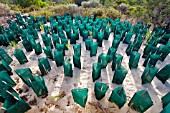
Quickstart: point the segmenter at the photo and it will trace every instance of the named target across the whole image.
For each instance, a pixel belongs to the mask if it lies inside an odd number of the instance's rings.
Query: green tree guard
[[[100,63],[93,63],[92,68],[93,69],[92,74],[93,82],[94,82],[101,77],[101,69],[102,67]]]
[[[121,39],[119,40],[123,41],[126,33],[126,30],[122,30],[120,34],[121,34]]]
[[[170,38],[170,32],[169,34],[165,33],[167,34],[164,34],[160,41],[160,43],[164,44],[165,45],[166,45]]]
[[[32,35],[29,35],[27,36],[30,43],[33,48],[36,43],[35,40]]]
[[[71,90],[74,101],[75,102],[80,105],[80,106],[84,108],[86,104],[88,96],[88,89],[86,88],[82,88],[84,89],[73,89]]]
[[[60,41],[58,34],[52,34],[52,39],[54,47],[56,48],[56,44],[61,42]]]
[[[90,50],[90,44],[94,41],[90,38],[86,39],[85,42],[86,50]]]
[[[12,87],[16,85],[16,84],[8,74],[8,73],[4,71],[0,71],[0,78],[3,82],[4,80],[8,85]]]
[[[10,75],[14,74],[12,73],[12,69],[2,58],[0,61],[0,71],[5,71]]]
[[[81,61],[80,56],[79,56],[76,54],[73,55],[73,60],[74,66],[80,69],[81,69]]]
[[[22,43],[27,52],[31,52],[33,49],[30,42],[26,39],[23,39]]]
[[[42,52],[42,48],[40,42],[37,43],[33,46],[35,47],[33,47],[36,54],[37,55],[41,54]]]
[[[138,64],[140,57],[140,53],[133,51],[132,53],[131,51],[129,62],[129,67],[130,69],[135,68],[139,67],[138,66]]]
[[[163,106],[164,109],[169,103],[170,105],[170,92],[168,93],[164,96],[161,98]]]
[[[15,48],[14,55],[17,59],[21,65],[27,62],[28,62],[28,61],[24,53],[21,49],[16,49]]]
[[[123,43],[129,44],[131,39],[133,35],[133,33],[129,31],[126,35],[123,41]]]
[[[160,46],[160,47],[157,52],[158,55],[160,55],[160,60],[163,61],[164,61],[166,57],[167,57],[170,52],[170,50],[168,46],[167,45],[165,46]]]
[[[71,37],[71,29],[70,28],[66,28],[65,32],[66,31],[67,38],[70,39]]]
[[[62,66],[64,61],[64,59],[63,52],[61,51],[55,51],[54,54],[54,59],[56,63],[57,67]]]
[[[169,69],[170,71],[170,64],[168,64],[160,70],[159,71],[156,75],[156,76],[162,83],[166,83],[164,82],[170,78]]]
[[[128,106],[129,106],[133,109],[141,113],[145,112],[145,111],[153,105],[153,100],[152,102],[150,95],[149,97],[149,93],[145,90],[141,90],[141,91],[136,92],[133,96],[129,103],[128,102]]]
[[[102,68],[106,68],[109,61],[109,56],[107,54],[101,53],[98,57],[98,63],[101,63]]]
[[[82,35],[83,39],[84,42],[88,37],[89,36],[89,32],[86,30],[84,30]]]
[[[110,102],[114,102],[119,108],[119,109],[123,107],[123,106],[126,102],[126,95],[124,90],[123,87],[118,87],[113,90],[111,95],[109,99]]]
[[[142,84],[151,83],[159,69],[156,67],[152,65],[148,64],[145,69],[141,77],[142,80]]]
[[[41,31],[40,24],[38,23],[34,23],[35,28],[37,31]]]
[[[160,112],[161,113],[169,113],[170,109],[170,103]]]
[[[35,77],[35,81],[30,82],[31,86],[31,87],[34,91],[38,97],[41,96],[46,95],[48,93],[47,88],[45,84],[44,78],[39,76],[35,76],[34,79]]]
[[[3,48],[0,48],[0,57],[9,65],[13,60],[7,53]]]
[[[15,71],[25,84],[26,84],[31,87],[31,83],[29,82],[34,81],[35,81],[35,79],[32,74],[31,70],[29,68],[26,68],[22,69],[16,69]]]
[[[70,63],[70,59],[66,59],[65,61],[64,59],[64,75],[66,76],[73,77],[73,75],[72,64]]]
[[[133,29],[133,33],[135,34],[139,33],[140,27],[138,24],[136,24]]]
[[[97,40],[99,48],[100,47],[102,47],[103,40],[104,36],[104,33],[103,32],[99,32],[97,36]]]
[[[90,45],[90,57],[95,56],[96,56],[98,47],[98,43],[96,42],[92,42]]]
[[[42,75],[47,75],[50,71],[51,69],[50,64],[47,58],[39,58],[38,61],[38,65]]]
[[[116,67],[114,75],[112,82],[112,83],[121,84],[122,84],[126,76],[126,75],[128,72],[122,65],[120,68]]]
[[[74,54],[78,54],[76,55],[81,56],[81,44],[76,44],[73,46],[74,52]]]
[[[97,37],[98,32],[98,28],[93,27],[92,36],[92,37],[96,39]]]
[[[77,34],[73,33],[72,32],[70,40],[70,44],[76,44],[76,35]]]
[[[63,32],[62,26],[58,26],[58,30],[57,28],[58,34]]]
[[[67,43],[68,45],[68,39],[66,38],[62,38],[61,41],[62,44],[64,44],[65,50],[68,50]]]
[[[157,49],[158,48],[150,44],[148,44],[145,48],[143,52],[143,54],[142,58],[146,58],[150,53],[152,54],[156,52]]]
[[[4,101],[3,108],[4,108],[6,112],[11,113],[23,113],[29,110],[30,108],[31,110],[31,107],[19,97],[18,98],[13,96],[12,94]]]
[[[83,32],[85,29],[85,28],[83,24],[79,24],[80,35],[83,36]]]
[[[108,50],[107,54],[109,57],[109,62],[111,62],[114,58],[115,60],[116,54],[117,49],[110,47]]]
[[[46,34],[50,34],[50,32],[49,27],[44,25],[44,31]]]
[[[143,41],[138,39],[136,42],[135,44],[134,42],[134,46],[133,51],[138,51],[139,50],[141,46]]]
[[[120,68],[121,67],[121,63],[123,58],[123,56],[119,54],[117,54],[114,58],[112,64],[112,71],[114,71],[116,67]]]
[[[109,29],[109,27],[106,27],[105,31],[104,32],[104,38],[102,38],[108,40],[109,37],[111,32]]]
[[[73,33],[76,34],[76,40],[79,40],[79,33],[78,29],[73,29]]]
[[[46,48],[43,48],[45,55],[46,53],[47,58],[49,58],[53,60],[52,50],[50,46],[46,46]]]
[[[64,57],[65,55],[65,48],[64,44],[58,44],[57,42],[56,47],[56,48],[58,51],[62,51]]]
[[[96,99],[99,100],[101,100],[105,95],[105,94],[107,91],[109,87],[108,85],[104,83],[96,82],[95,85],[94,90]]]
[[[127,57],[128,56],[129,56],[132,51],[133,51],[134,45],[132,41],[131,40],[126,50]]]
[[[116,25],[117,26],[115,22],[112,22],[111,25],[111,31],[114,32],[115,32],[116,29]]]
[[[42,38],[43,42],[45,46],[51,46],[51,48],[53,48],[52,41],[51,43],[51,38],[47,36],[44,38]]]
[[[152,54],[148,55],[148,56],[145,60],[143,64],[143,66],[146,66],[148,63],[154,66],[155,66],[157,62],[160,58],[160,55],[155,54]]]

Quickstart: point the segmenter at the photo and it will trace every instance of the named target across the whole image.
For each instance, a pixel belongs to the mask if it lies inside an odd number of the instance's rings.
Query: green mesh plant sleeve
[[[105,95],[105,94],[107,91],[109,87],[108,85],[104,83],[96,82],[95,85],[94,90],[96,99],[99,100],[101,100]]]
[[[50,46],[46,46],[46,48],[43,48],[45,55],[46,53],[47,58],[53,59],[52,50]]]
[[[95,56],[96,56],[98,47],[98,43],[96,42],[92,42],[90,45],[90,49],[91,47],[90,52],[90,57]]]
[[[129,67],[130,69],[135,68],[139,67],[138,66],[138,64],[140,57],[140,53],[133,51],[132,53],[131,51],[129,62]]]
[[[116,57],[114,57],[112,64],[112,71],[115,70],[116,67],[120,68],[121,67],[121,63],[123,58],[123,56],[119,54],[117,54]]]
[[[111,95],[109,99],[110,102],[114,102],[119,108],[119,109],[123,107],[123,106],[126,102],[126,95],[124,90],[123,87],[118,87],[113,90]]]
[[[105,31],[104,29],[104,38],[102,38],[108,40],[109,36],[110,36],[110,32],[109,27],[106,27]]]
[[[73,89],[71,90],[74,101],[75,102],[80,105],[80,106],[84,108],[86,104],[88,97],[88,89],[86,88],[82,88],[84,89]]]
[[[126,35],[123,41],[123,43],[129,44],[131,39],[133,35],[133,33],[129,31]]]
[[[0,61],[0,71],[5,71],[10,75],[12,75],[12,69],[2,58]]]
[[[33,49],[30,43],[27,39],[23,39],[22,43],[27,52],[29,52],[33,50]]]
[[[3,48],[0,48],[0,55],[3,60],[8,64],[10,64],[13,60],[7,53]]]
[[[134,45],[132,41],[130,41],[130,43],[129,43],[127,48],[126,49],[126,53],[128,57],[133,50],[134,46]]]
[[[1,80],[5,81],[6,83],[12,87],[16,85],[16,84],[8,74],[7,72],[3,71],[2,72],[1,70],[0,75]]]
[[[31,70],[29,68],[25,68],[23,69],[16,69],[15,71],[22,80],[23,82],[29,86],[31,86],[31,83],[29,82],[34,81],[35,81],[35,79],[32,74]]]
[[[101,77],[101,64],[99,63],[93,63],[92,68],[92,74],[93,82],[94,82]]]
[[[128,102],[128,106],[129,106],[133,109],[141,113],[145,112],[145,111],[153,105],[153,100],[152,102],[150,95],[149,97],[149,93],[145,90],[141,90],[141,91],[136,92],[133,96],[129,103]]]
[[[58,34],[52,34],[52,39],[54,47],[56,48],[56,44],[61,42],[60,41]]]
[[[163,106],[164,109],[169,103],[170,105],[170,92],[168,93],[164,96],[161,98]]]
[[[162,83],[166,83],[164,82],[170,78],[169,69],[170,71],[170,64],[168,64],[160,70],[159,71],[156,75],[156,76]]]
[[[63,44],[58,44],[57,42],[56,47],[56,48],[58,51],[62,51],[64,57],[65,55],[65,45]]]
[[[64,61],[64,75],[67,76],[72,77],[73,75],[72,64],[70,63],[70,59],[68,59]]]
[[[75,54],[79,56],[81,56],[81,44],[76,44],[73,46],[74,51],[74,55]]]
[[[104,36],[104,33],[103,32],[99,32],[97,38],[98,46],[101,47],[102,47],[103,40]]]
[[[102,68],[106,68],[109,61],[109,56],[107,54],[101,53],[98,57],[98,62],[101,64]]]
[[[54,54],[54,59],[56,63],[57,67],[62,66],[64,61],[64,57],[62,51],[55,51]]]
[[[142,81],[142,84],[151,83],[159,69],[156,67],[148,64],[145,69],[141,77]]]
[[[86,50],[90,50],[90,44],[94,41],[90,38],[86,39],[85,42]]]
[[[40,42],[37,43],[33,45],[35,46],[33,47],[36,54],[36,55],[40,55],[42,52],[42,48]]]
[[[72,32],[70,40],[70,44],[76,44],[76,35],[77,34],[73,33]]]
[[[109,57],[109,62],[111,62],[114,58],[115,60],[116,54],[117,49],[110,47],[108,50],[107,54]]]
[[[86,30],[84,30],[82,35],[83,39],[84,42],[88,37],[89,36],[89,32]]]
[[[121,84],[122,84],[126,76],[126,74],[129,72],[122,66],[119,68],[116,67],[114,75],[112,82],[112,83]]]
[[[35,81],[33,81],[29,84],[31,84],[31,87],[34,91],[38,97],[41,96],[46,95],[48,92],[47,88],[45,84],[44,78],[39,76],[35,76],[34,79],[35,77]]]
[[[150,52],[153,53],[157,50],[157,47],[154,46],[150,44],[148,44],[145,48],[143,52],[143,54],[142,58],[146,58],[149,54]]]
[[[161,113],[169,113],[170,109],[170,103],[160,112]]]
[[[47,58],[39,58],[38,61],[38,66],[40,70],[42,75],[47,75],[50,71],[51,69],[50,64]]]
[[[21,49],[15,49],[14,54],[14,55],[21,65],[27,62],[28,62],[28,61],[24,53]]]
[[[74,66],[80,69],[81,69],[81,61],[80,56],[79,56],[76,54],[73,55],[73,60]]]

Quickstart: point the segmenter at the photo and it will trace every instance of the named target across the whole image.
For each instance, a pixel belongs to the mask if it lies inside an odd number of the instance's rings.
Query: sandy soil
[[[98,81],[108,84],[109,88],[107,92],[105,97],[100,101],[96,100],[94,94],[94,82],[92,82],[92,64],[97,61],[98,57],[102,52],[107,53],[109,47],[112,45],[113,35],[111,34],[108,40],[103,40],[103,47],[98,47],[98,51],[96,57],[90,57],[90,52],[85,49],[85,42],[83,42],[81,36],[77,43],[81,43],[82,48],[81,52],[82,52],[81,58],[82,68],[81,70],[73,66],[73,76],[72,78],[64,76],[64,71],[63,67],[56,67],[55,61],[49,60],[50,64],[52,68],[49,75],[44,76],[45,82],[49,92],[46,98],[36,96],[32,89],[25,85],[19,77],[14,71],[15,69],[24,68],[30,68],[34,74],[39,74],[38,62],[38,58],[45,57],[45,54],[43,53],[37,56],[34,51],[30,52],[26,52],[26,51],[20,41],[19,46],[23,50],[27,57],[29,61],[28,63],[21,65],[19,63],[13,54],[13,50],[9,46],[4,48],[14,60],[11,64],[14,74],[11,76],[17,84],[14,88],[25,101],[31,105],[32,109],[26,113],[129,113],[137,113],[134,110],[129,108],[127,104],[134,94],[138,91],[143,89],[147,89],[153,101],[154,105],[147,110],[146,113],[158,113],[162,110],[161,97],[170,91],[170,78],[164,85],[155,77],[151,84],[141,85],[141,76],[144,70],[143,64],[144,60],[143,58],[140,58],[139,65],[137,69],[130,70],[128,66],[129,58],[125,53],[125,49],[127,48],[127,44],[120,43],[117,53],[123,55],[123,59],[122,64],[128,71],[128,73],[122,85],[119,85],[112,83],[112,80],[114,73],[111,68],[111,63],[109,63],[106,69],[102,69],[101,77]],[[127,97],[127,102],[120,110],[114,103],[110,103],[108,100],[111,94],[112,90],[119,86],[123,86],[125,90]],[[89,90],[88,94],[88,98],[85,109],[74,103],[71,93],[71,89],[76,88],[86,88],[86,86]],[[156,65],[159,68],[161,68],[170,62],[170,55],[162,62],[158,61]],[[73,45],[71,45],[71,54],[67,50],[65,58],[70,58],[73,65]],[[53,96],[56,96],[62,93],[66,95],[62,98],[53,98]],[[39,32],[40,39],[35,42],[41,42],[42,47],[44,47],[41,37]],[[144,46],[143,44],[139,51],[142,55]]]

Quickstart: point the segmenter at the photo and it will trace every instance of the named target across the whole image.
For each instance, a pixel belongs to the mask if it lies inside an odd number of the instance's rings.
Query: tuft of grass
[[[58,100],[62,98],[66,95],[66,92],[64,91],[55,96],[51,96],[52,99],[56,99],[57,97]]]

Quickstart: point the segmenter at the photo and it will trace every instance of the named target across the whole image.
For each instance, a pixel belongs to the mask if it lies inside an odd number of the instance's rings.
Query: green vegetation
[[[170,0],[90,0],[87,2],[83,0],[81,0],[82,4],[82,6],[77,7],[76,6],[71,4],[74,4],[78,2],[75,0],[67,0],[55,2],[51,2],[51,0],[45,0],[45,3],[41,0],[2,0],[1,3],[8,4],[10,8],[10,10],[13,10],[22,13],[28,13],[31,15],[36,16],[40,16],[44,15],[48,18],[53,15],[57,14],[59,15],[63,15],[64,13],[73,14],[80,14],[83,16],[88,16],[95,15],[96,17],[103,18],[108,17],[113,18],[113,19],[118,17],[121,18],[121,17],[132,18],[137,21],[142,21],[145,23],[152,23],[155,25],[165,25],[170,23]]]

